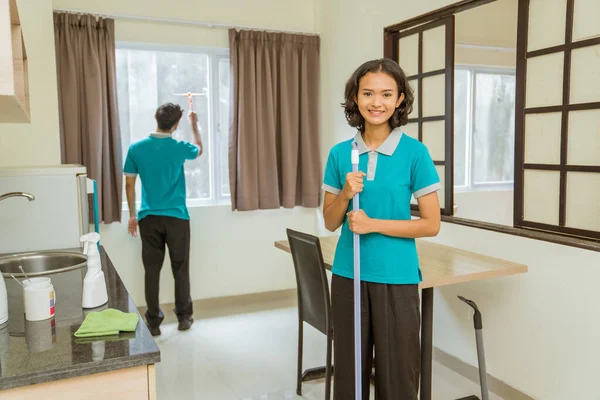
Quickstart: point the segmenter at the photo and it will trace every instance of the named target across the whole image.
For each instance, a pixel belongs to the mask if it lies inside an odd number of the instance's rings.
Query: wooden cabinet
[[[0,399],[5,400],[31,400],[44,399],[77,400],[83,399],[90,400],[156,400],[156,386],[154,364],[145,366],[141,366],[66,379],[5,390],[1,392]]]
[[[27,56],[17,7],[16,0],[0,0],[0,122],[30,123],[29,89]]]

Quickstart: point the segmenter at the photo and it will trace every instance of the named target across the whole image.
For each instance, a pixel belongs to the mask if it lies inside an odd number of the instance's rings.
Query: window
[[[458,190],[512,189],[514,178],[515,102],[515,72],[510,69],[494,69],[479,67],[461,67],[455,69],[454,127],[454,187]]]
[[[191,128],[187,120],[188,98],[177,94],[190,92],[201,94],[193,97],[194,109],[198,115],[198,120],[204,147],[204,153],[200,158],[186,162],[184,167],[189,205],[207,205],[226,204],[230,202],[228,166],[229,98],[229,51],[225,49],[209,49],[190,47],[118,43],[116,53],[117,75],[117,83],[123,152],[124,159],[130,145],[156,131],[155,111],[159,105],[168,102],[179,104],[186,112],[173,135],[174,139],[192,141]],[[141,195],[141,186],[138,179],[137,197],[139,202]]]
[[[597,1],[566,0],[563,6],[548,11],[548,1],[532,0],[519,5],[519,37],[523,39],[517,55],[517,66],[519,81],[517,95],[519,106],[517,110],[522,116],[517,122],[515,205],[515,226],[530,228],[590,239],[600,243],[600,134],[600,81],[598,73],[600,69],[600,26],[597,22]],[[562,32],[552,29],[562,23]]]
[[[457,191],[501,187],[512,192],[512,226],[442,213],[442,221],[592,250],[600,251],[600,137],[595,127],[600,126],[600,81],[597,76],[600,69],[600,26],[594,18],[597,5],[596,1],[566,0],[548,11],[548,1],[542,0],[517,1],[516,71],[456,66],[454,76],[453,95],[446,94],[445,118],[455,120],[453,132],[444,131],[446,143],[454,139],[452,150],[456,172],[450,176]],[[438,32],[437,48],[428,53],[421,50],[421,44],[427,40],[423,34],[399,52],[398,42],[404,31],[447,18],[473,8],[487,5],[491,0],[465,0],[384,28],[384,55],[399,62],[402,66],[421,65],[444,53]],[[418,103],[419,109],[442,102],[441,90],[437,96]],[[489,191],[460,194],[464,198],[489,197]],[[454,59],[454,48],[445,44],[445,58]],[[402,52],[408,53],[407,63],[398,58]],[[507,57],[497,57],[494,62],[502,63]],[[449,32],[454,39],[456,32],[451,26]],[[410,48],[419,50],[416,56],[410,53]],[[511,50],[500,45],[498,51]],[[482,207],[470,206],[475,212]],[[440,71],[430,71],[428,77]],[[419,139],[423,135],[419,126]]]

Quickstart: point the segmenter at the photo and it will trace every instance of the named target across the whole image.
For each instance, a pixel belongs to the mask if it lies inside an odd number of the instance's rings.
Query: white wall
[[[501,0],[489,4],[485,7],[477,7],[455,15],[455,41],[457,45],[455,52],[455,64],[462,64],[492,66],[515,67],[516,63],[517,18],[518,10],[518,0]],[[482,46],[480,47],[468,47],[458,46],[458,44],[472,46]]]
[[[473,48],[457,46],[455,49],[455,64],[471,65],[478,66],[507,67],[516,68],[516,51],[500,50],[494,50],[482,48]]]
[[[85,0],[53,0],[54,9],[64,9],[81,10],[86,12],[128,15],[155,18],[209,22],[217,24],[274,29],[291,30],[315,32],[315,0],[294,1],[290,0],[229,0],[220,2],[209,0],[177,0],[169,1],[147,0],[105,0],[101,1]],[[226,29],[214,28],[206,28],[188,25],[166,24],[140,21],[116,20],[115,25],[117,40],[166,44],[191,45],[218,47],[228,47],[228,33]]]
[[[511,190],[477,190],[465,192],[454,192],[454,203],[456,206],[456,210],[454,214],[457,217],[512,226],[513,224],[513,198],[514,192]]]
[[[316,210],[301,208],[232,213],[229,206],[199,207],[190,208],[191,220],[191,258],[190,269],[192,299],[201,299],[292,288],[296,286],[293,266],[289,254],[274,248],[274,240],[286,240],[286,227],[306,232],[315,232],[317,223]],[[139,239],[128,236],[125,224],[103,225],[101,231],[102,243],[106,248],[115,266],[137,305],[145,305],[143,280],[144,272],[141,260],[141,243]],[[174,289],[170,269],[169,259],[167,255],[161,278],[160,303],[174,303]],[[128,217],[124,213],[123,222]]]
[[[482,7],[473,8],[455,15],[455,39],[456,43],[490,46],[507,47],[515,47],[516,43],[518,4],[518,0],[499,0]]]
[[[529,265],[529,272],[524,275],[457,285],[436,290],[435,303],[434,345],[476,366],[476,355],[472,322],[468,317],[468,310],[455,296],[460,294],[476,301],[483,311],[487,364],[489,373],[534,398],[547,400],[588,399],[597,397],[595,373],[600,346],[596,332],[600,331],[600,320],[594,304],[600,301],[596,284],[600,277],[600,257],[599,253],[444,223],[440,235],[434,240],[444,244]],[[386,0],[370,5],[360,0],[326,0],[321,11],[328,16],[319,20],[321,32],[329,50],[322,53],[323,70],[321,76],[329,87],[322,97],[323,111],[324,141],[327,147],[350,136],[350,131],[338,105],[342,100],[344,82],[361,62],[383,56],[383,27],[387,26],[453,3],[454,0],[433,0],[425,2]],[[513,22],[500,20],[499,24]]]

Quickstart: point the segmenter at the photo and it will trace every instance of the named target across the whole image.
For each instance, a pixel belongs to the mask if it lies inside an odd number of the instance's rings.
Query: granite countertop
[[[107,283],[108,303],[96,309],[86,310],[81,308],[82,279],[85,269],[51,275],[56,291],[56,313],[54,318],[36,322],[24,321],[22,295],[19,285],[11,279],[5,279],[9,296],[9,321],[0,327],[0,390],[132,367],[153,364],[160,361],[160,351],[148,330],[141,315],[135,332],[121,333],[119,337],[102,340],[97,338],[76,338],[74,334],[83,321],[87,313],[111,308],[140,314],[103,247],[101,252],[102,266]]]

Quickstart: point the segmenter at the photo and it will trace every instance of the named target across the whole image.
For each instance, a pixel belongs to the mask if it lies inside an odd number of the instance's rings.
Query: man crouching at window
[[[203,153],[203,146],[197,124],[197,115],[191,110],[188,117],[193,133],[192,143],[178,141],[172,138],[172,134],[178,127],[183,111],[179,105],[167,103],[157,108],[155,115],[157,126],[156,132],[130,146],[124,166],[124,171],[126,178],[126,190],[130,216],[128,224],[129,235],[137,237],[138,223],[142,244],[142,256],[145,272],[146,323],[152,335],[156,336],[161,334],[160,328],[164,315],[159,305],[159,280],[165,254],[165,245],[168,246],[175,286],[175,313],[179,321],[178,330],[188,330],[193,322],[193,308],[190,293],[189,264],[190,240],[190,230],[189,215],[186,204],[186,185],[184,171],[184,161],[196,159]],[[138,174],[142,182],[141,207],[136,216],[136,202],[135,185]]]

